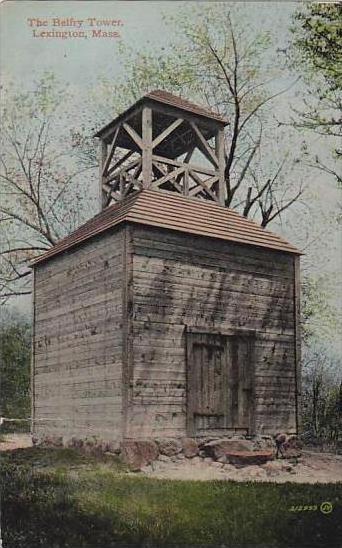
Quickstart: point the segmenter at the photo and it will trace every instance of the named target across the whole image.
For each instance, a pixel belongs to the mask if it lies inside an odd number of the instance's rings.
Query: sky
[[[171,47],[177,37],[166,21],[179,10],[186,2],[166,1],[125,1],[67,0],[41,1],[9,0],[0,3],[1,23],[0,64],[3,87],[13,81],[17,89],[30,90],[45,71],[53,71],[59,79],[69,83],[81,102],[86,89],[95,88],[100,78],[104,76],[114,82],[125,73],[120,61],[119,48],[120,41],[129,44],[138,51],[159,50],[163,47]],[[277,63],[278,50],[283,49],[290,35],[291,16],[298,6],[297,2],[242,2],[238,3],[247,22],[260,29],[270,31],[274,38],[274,47],[269,53],[270,63]],[[307,176],[313,192],[324,205],[327,215],[333,215],[337,197],[335,182],[312,170]],[[324,249],[326,271],[342,271],[342,257],[338,247],[340,240],[338,233],[332,233],[330,227],[322,225],[322,232],[330,230],[329,240]],[[277,101],[275,115],[281,117],[292,107],[296,105],[296,86]],[[295,224],[280,229],[296,244],[300,245],[301,239]],[[275,82],[275,90],[288,85],[290,81],[287,74],[283,79]],[[328,144],[312,139],[312,146],[322,150]],[[62,32],[74,34],[63,39],[55,35]],[[310,259],[312,265],[317,255],[317,249]],[[21,301],[19,306],[28,307],[28,301]],[[101,31],[112,35],[100,36]]]
[[[179,11],[184,2],[170,1],[98,1],[94,0],[42,1],[9,0],[1,4],[1,65],[6,77],[20,78],[26,85],[46,69],[53,69],[59,77],[80,86],[96,81],[98,74],[104,73],[114,77],[121,69],[117,56],[118,40],[114,38],[101,38],[92,36],[92,31],[99,28],[94,21],[88,20],[95,17],[98,21],[121,20],[120,26],[109,26],[109,30],[118,31],[121,39],[143,50],[147,47],[158,47],[172,40],[172,32],[163,19],[163,14],[167,18]],[[249,17],[257,26],[261,25],[265,28],[276,30],[280,44],[286,38],[289,17],[295,8],[297,3],[285,2],[248,2]],[[72,28],[55,24],[51,25],[52,19],[63,21],[72,18],[83,22],[81,30],[87,31],[87,37],[66,39],[40,38],[39,31],[66,30]],[[48,26],[39,25],[30,19],[48,20]],[[77,31],[77,26],[71,29]]]

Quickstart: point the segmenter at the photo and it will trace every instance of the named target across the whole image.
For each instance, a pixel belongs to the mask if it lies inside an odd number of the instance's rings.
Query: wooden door
[[[254,384],[253,361],[253,338],[249,336],[212,334],[213,333],[187,333],[187,366],[188,370],[187,403],[188,435],[202,435],[234,429],[244,429],[252,432],[253,414],[253,388]]]

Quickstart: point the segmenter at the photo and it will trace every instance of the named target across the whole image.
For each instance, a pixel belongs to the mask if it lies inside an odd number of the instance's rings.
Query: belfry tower
[[[96,135],[100,140],[100,200],[102,209],[114,201],[120,201],[133,191],[142,189],[165,190],[188,196],[213,200],[223,205],[225,200],[224,181],[225,158],[224,151],[224,128],[229,122],[217,114],[164,91],[156,90],[144,96],[127,110],[99,131]],[[197,161],[200,156],[204,161]]]

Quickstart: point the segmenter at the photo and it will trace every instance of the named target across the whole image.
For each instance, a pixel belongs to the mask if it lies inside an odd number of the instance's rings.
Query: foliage
[[[341,358],[333,357],[331,351],[326,347],[317,344],[310,347],[306,352],[303,365],[303,429],[312,440],[318,442],[334,442],[335,444],[342,441],[342,367]]]
[[[332,139],[333,156],[335,160],[341,159],[342,153],[340,142],[342,134],[342,5],[338,3],[310,3],[295,13],[294,19],[293,34],[293,43],[290,53],[291,64],[297,69],[302,69],[304,80],[308,86],[308,96],[303,101],[302,110],[296,110],[297,118],[294,123],[297,128],[307,130]],[[317,168],[333,175],[341,185],[342,182],[341,174],[338,167],[328,166],[317,154],[313,164]]]
[[[80,169],[71,154],[72,148],[68,141],[68,128],[63,113],[65,106],[71,99],[67,88],[59,83],[53,74],[47,73],[39,80],[31,91],[18,91],[10,87],[3,91],[2,111],[1,116],[2,122],[0,168],[1,192],[0,220],[1,230],[0,255],[0,297],[5,298],[14,294],[30,293],[30,272],[27,268],[28,260],[42,253],[77,226],[87,215],[90,204],[85,181],[80,185],[80,175],[82,171],[88,171],[89,167]]]
[[[311,548],[324,546],[337,547],[342,534],[341,484],[327,485],[256,483],[173,481],[164,481],[125,475],[113,465],[99,463],[90,458],[78,462],[77,458],[72,458],[72,470],[65,460],[65,454],[58,450],[63,462],[60,466],[58,458],[49,456],[54,450],[43,450],[26,449],[8,453],[2,461],[3,538],[6,547],[13,548],[22,545],[29,547],[109,547],[131,543],[135,546],[207,546],[264,545],[278,547],[298,546]],[[326,500],[334,505],[332,514],[302,512],[297,515],[289,511],[291,505],[318,504]],[[55,462],[54,467],[46,468],[45,463]]]
[[[299,26],[295,31],[295,44],[307,69],[311,76],[317,73],[321,73],[329,86],[330,90],[337,90],[342,88],[342,53],[341,49],[342,33],[342,6],[338,3],[318,3],[309,5],[307,10],[296,12],[295,19]]]
[[[311,275],[307,275],[303,277],[301,287],[302,291],[301,308],[302,330],[302,339],[304,343],[308,344],[318,340],[332,340],[341,326],[341,320],[333,297],[334,293],[330,288],[329,275],[321,275],[317,276]]]
[[[5,417],[14,418],[30,417],[30,364],[31,330],[29,322],[22,318],[13,322],[9,321],[5,324],[0,325],[0,367],[1,389],[1,415]],[[26,427],[29,427],[29,423],[24,423]]]
[[[311,275],[303,277],[302,288],[301,310],[302,320],[302,348],[303,352],[302,369],[302,400],[303,424],[302,429],[310,440],[319,443],[333,443],[336,447],[341,442],[342,426],[341,422],[342,418],[342,377],[341,373],[342,369],[341,357],[337,356],[336,339],[341,331],[341,317],[336,304],[336,295],[330,289],[329,278],[326,274],[315,277]]]

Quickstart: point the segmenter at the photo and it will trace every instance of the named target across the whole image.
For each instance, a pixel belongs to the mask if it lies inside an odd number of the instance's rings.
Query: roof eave
[[[157,98],[145,95],[127,109],[120,114],[110,122],[94,134],[92,137],[101,138],[103,134],[106,134],[110,128],[115,126],[122,120],[128,117],[143,104],[148,102],[157,103],[160,105],[166,105],[171,108],[175,110],[182,110],[181,107],[168,103]],[[224,127],[228,125],[230,120],[217,116],[213,112],[213,116],[192,112],[189,108],[188,112],[194,116],[198,117],[204,120],[206,119],[223,126]]]

